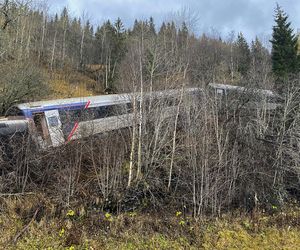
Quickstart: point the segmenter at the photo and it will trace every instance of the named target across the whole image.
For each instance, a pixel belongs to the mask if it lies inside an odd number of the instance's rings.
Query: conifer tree
[[[253,65],[257,68],[256,65],[259,65],[261,61],[262,61],[264,56],[267,52],[267,51],[263,46],[260,40],[259,40],[257,36],[251,43],[251,60]]]
[[[149,32],[151,36],[155,36],[156,34],[155,26],[153,17],[150,17],[149,22]]]
[[[250,56],[250,49],[248,44],[242,33],[239,33],[238,36],[237,40],[235,45],[237,54],[237,69],[240,74],[245,77],[247,74],[250,68],[251,59]]]
[[[181,27],[178,31],[178,43],[179,49],[183,50],[184,49],[187,47],[187,43],[189,36],[189,31],[187,26],[185,22],[183,22]]]
[[[120,18],[118,18],[115,23],[114,26],[115,30],[114,37],[114,45],[112,53],[112,55],[114,63],[120,63],[123,58],[124,57],[127,50],[126,47],[126,34],[124,26]]]
[[[299,57],[297,53],[297,37],[293,34],[293,30],[290,26],[292,25],[288,20],[288,15],[282,10],[280,6],[277,5],[275,12],[275,24],[273,27],[273,36],[271,41],[272,45],[272,69],[274,74],[276,78],[276,84],[279,85],[291,75],[299,72]],[[280,88],[283,86],[276,86]]]
[[[267,49],[263,46],[260,40],[256,37],[254,41],[252,41],[251,46],[251,62],[252,70],[257,73],[261,73],[263,71],[264,65],[265,63],[269,61],[269,53]]]
[[[263,45],[261,41],[260,41],[257,36],[254,41],[251,42],[251,63],[250,72],[249,83],[253,87],[263,88],[267,88],[266,84],[269,84],[268,80],[270,75],[271,75],[271,56],[269,52]]]

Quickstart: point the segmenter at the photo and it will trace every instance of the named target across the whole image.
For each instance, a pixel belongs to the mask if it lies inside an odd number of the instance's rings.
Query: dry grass
[[[96,85],[95,81],[88,77],[78,72],[71,69],[66,68],[64,71],[57,71],[51,75],[49,84],[52,91],[52,94],[50,98],[64,98],[77,97],[90,96],[94,94],[92,90],[92,88]]]
[[[153,214],[134,212],[115,215],[95,209],[63,209],[60,216],[57,207],[42,196],[38,195],[19,198],[14,197],[2,199],[2,207],[0,217],[0,249],[300,249],[300,209],[296,207],[285,208],[285,212],[274,211],[274,215],[268,215],[264,213],[257,213],[251,217],[241,213],[226,215],[220,218],[209,218],[197,221],[190,217],[184,215],[180,212],[165,214]],[[38,212],[34,217],[36,209]]]

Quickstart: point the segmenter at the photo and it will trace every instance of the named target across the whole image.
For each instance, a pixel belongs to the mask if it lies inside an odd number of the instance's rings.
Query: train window
[[[101,107],[97,107],[88,109],[89,112],[93,115],[93,119],[100,119],[106,117],[107,112],[106,107],[107,106],[99,106]]]
[[[50,116],[52,117],[48,117],[49,126],[52,127],[57,127],[59,124],[58,118],[55,116]]]
[[[64,134],[67,134],[75,123],[76,122],[90,121],[91,120],[100,119],[109,117],[114,116],[126,114],[132,112],[133,107],[131,103],[127,103],[125,104],[118,104],[106,106],[92,107],[87,109],[69,110],[60,110],[59,112]]]
[[[132,103],[128,103],[126,104],[127,112],[128,113],[132,113],[133,111],[133,104]]]
[[[114,111],[113,109],[114,115],[122,115],[130,113],[134,112],[133,111],[133,107],[132,103],[125,103],[127,104],[114,105]]]
[[[65,123],[67,121],[68,117],[67,112],[63,110],[59,110],[59,112],[60,118],[62,123]]]
[[[225,94],[225,90],[220,88],[217,88],[216,91],[217,94],[220,95],[224,95]]]
[[[93,119],[99,119],[117,115],[121,115],[126,114],[132,112],[132,104],[130,103],[126,103],[128,104],[119,104],[115,105],[103,106],[92,108],[89,109],[90,111],[93,115]]]
[[[62,130],[65,137],[65,139],[66,139],[68,135],[69,135],[78,119],[77,117],[74,117],[74,113],[73,111],[75,110],[60,110],[59,112],[60,118],[62,125]],[[78,115],[78,111],[77,113],[75,111],[75,115],[76,114]]]
[[[65,122],[77,122],[80,118],[81,120],[83,113],[82,115],[82,110],[62,110],[60,111],[59,112],[60,116],[62,121]]]
[[[69,114],[70,120],[73,121],[77,121],[81,119],[83,115],[83,114],[82,110],[78,109],[80,110],[72,110],[68,112]]]
[[[78,112],[73,116],[76,117],[77,121],[82,122],[80,121],[84,121],[93,120],[94,118],[94,113],[92,109],[88,109],[84,110],[81,110],[81,112]]]

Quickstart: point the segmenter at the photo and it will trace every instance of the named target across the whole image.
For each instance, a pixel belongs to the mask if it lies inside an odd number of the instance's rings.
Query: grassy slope
[[[78,72],[71,70],[67,70],[63,71],[57,71],[51,75],[49,75],[49,83],[51,91],[52,94],[49,97],[50,99],[61,98],[80,97],[93,95],[93,92],[91,88],[93,86],[95,86],[95,81],[84,75]]]
[[[37,214],[36,218],[32,220],[37,206],[43,198],[37,197],[24,200],[15,198],[5,199],[0,198],[0,204],[4,204],[0,210],[0,249],[107,249],[243,249],[300,249],[300,208],[284,209],[285,212],[274,211],[274,215],[267,215],[259,212],[253,217],[242,215],[226,215],[221,218],[196,221],[190,217],[177,213],[163,215],[139,213],[125,213],[117,216],[95,210],[87,211],[83,208],[72,212],[65,211],[61,214],[57,214],[56,205],[43,201],[43,207]],[[93,80],[79,73],[66,71],[57,72],[51,76],[49,83],[53,94],[48,98],[63,98],[93,95],[92,91],[87,89],[94,84]]]
[[[34,197],[35,201],[11,198],[2,200],[4,205],[0,217],[0,249],[133,249],[300,249],[300,208],[294,207],[282,212],[275,210],[273,215],[258,213],[251,217],[238,213],[234,215],[225,215],[217,219],[208,219],[197,221],[178,212],[169,214],[125,213],[118,216],[96,210],[87,211],[83,208],[76,210],[64,211],[59,215],[55,206],[45,201],[33,221],[32,219],[41,199]]]

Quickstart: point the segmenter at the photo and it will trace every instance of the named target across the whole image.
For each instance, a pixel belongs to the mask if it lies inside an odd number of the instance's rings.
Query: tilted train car
[[[7,113],[7,117],[0,119],[0,137],[13,135],[28,132],[33,139],[41,148],[56,147],[64,144],[71,140],[77,139],[100,133],[132,126],[134,121],[133,104],[134,99],[138,110],[141,98],[140,94],[115,94],[113,95],[106,95],[77,98],[61,99],[26,103],[16,105],[10,108]],[[242,87],[222,84],[210,83],[209,87],[216,95],[226,99],[229,95],[237,93],[239,95],[244,94],[247,96],[251,95],[264,99],[268,110],[277,109],[279,96],[270,90],[250,89]],[[148,93],[144,93],[144,105],[148,105],[149,100],[165,100],[164,111],[166,117],[174,115],[176,110],[176,102],[172,101],[180,96],[183,90],[167,90]],[[200,94],[204,91],[199,88],[185,88],[184,93],[190,96],[196,94]],[[253,106],[261,105],[261,102],[256,100]]]
[[[71,140],[78,139],[83,137],[132,126],[134,114],[133,113],[133,99],[135,99],[136,107],[138,107],[142,97],[138,94],[114,94],[112,95],[106,95],[77,98],[62,99],[25,103],[14,106],[8,111],[7,118],[0,120],[0,135],[11,135],[17,132],[23,132],[28,130],[29,133],[34,140],[41,148],[56,147],[64,144]],[[172,99],[177,98],[181,95],[181,90],[167,90],[149,93],[143,95],[145,104],[151,99]],[[164,111],[170,115],[174,115],[174,102],[165,101],[171,105],[166,104]],[[200,90],[195,88],[187,88],[184,93],[191,94]]]
[[[280,106],[283,100],[278,94],[273,91],[269,90],[253,88],[223,84],[211,83],[207,86],[214,92],[214,94],[220,98],[223,98],[225,102],[230,98],[232,100],[236,99],[240,101],[246,101],[247,105],[245,107],[254,109],[259,108],[263,106],[268,110],[275,110],[279,106]]]

